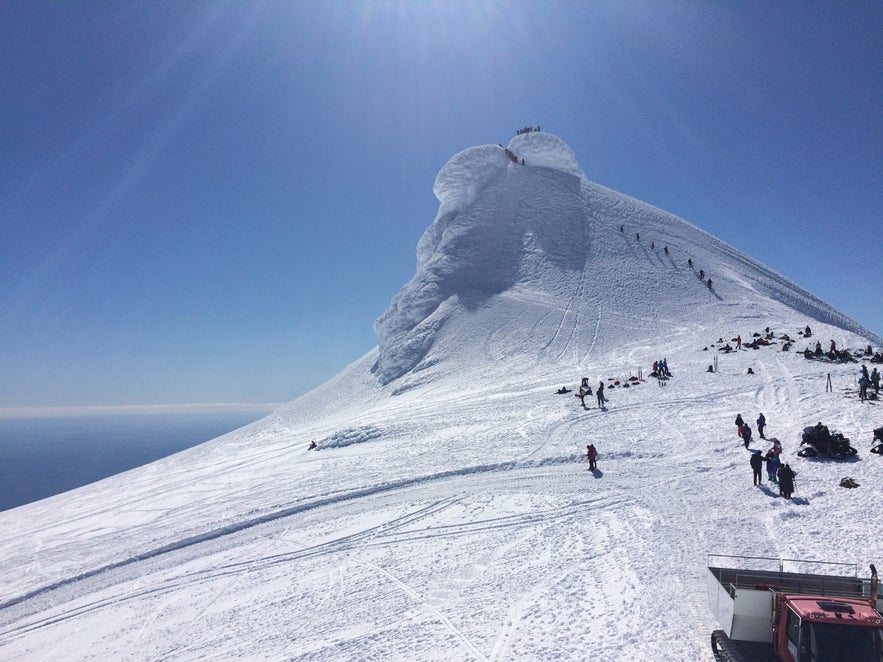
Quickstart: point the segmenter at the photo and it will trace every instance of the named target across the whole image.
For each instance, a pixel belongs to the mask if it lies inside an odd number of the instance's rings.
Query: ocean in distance
[[[0,511],[42,499],[151,462],[215,438],[259,419],[270,411],[221,411],[202,412],[60,416],[29,418],[0,418]]]

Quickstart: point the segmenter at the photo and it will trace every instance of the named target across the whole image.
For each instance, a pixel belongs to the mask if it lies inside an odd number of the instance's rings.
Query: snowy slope
[[[845,561],[860,565],[883,561],[879,526],[883,458],[868,453],[872,429],[883,424],[878,403],[860,404],[854,392],[857,365],[806,361],[799,352],[809,343],[797,335],[808,323],[824,345],[880,349],[883,340],[769,269],[682,220],[586,180],[568,145],[548,133],[518,135],[505,149],[492,144],[463,151],[442,168],[434,186],[440,212],[419,243],[417,271],[376,324],[379,346],[333,379],[258,423],[172,457],[47,500],[0,513],[0,659],[141,659],[246,658],[316,660],[709,660],[708,633],[717,626],[705,605],[703,573],[708,552]],[[732,425],[738,411],[751,423],[762,410],[797,474],[796,499],[784,501],[768,485],[752,487],[748,456]],[[609,407],[583,410],[573,395],[555,395],[557,387],[648,374],[653,361],[666,356],[674,376],[664,387],[650,379],[630,388],[608,388]],[[848,435],[861,452],[852,462],[797,459],[801,428],[819,420]],[[719,354],[717,338],[750,337],[766,327],[799,340],[790,353],[776,345]],[[599,472],[588,473],[583,454],[589,441],[600,449]],[[837,486],[845,475],[861,483],[854,491]],[[829,372],[835,393],[824,393]]]

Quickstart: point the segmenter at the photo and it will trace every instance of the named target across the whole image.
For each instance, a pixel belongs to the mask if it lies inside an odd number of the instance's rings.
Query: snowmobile
[[[871,449],[871,453],[879,454],[883,454],[883,426],[874,430],[873,445]]]
[[[839,460],[851,456],[856,455],[857,451],[841,433],[831,434],[826,426],[819,423],[817,425],[804,428],[802,436],[801,447],[806,446],[797,453],[799,457],[815,457],[820,455]]]

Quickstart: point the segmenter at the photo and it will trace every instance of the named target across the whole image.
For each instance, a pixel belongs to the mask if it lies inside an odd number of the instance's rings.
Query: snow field
[[[311,494],[316,506],[100,573],[1,610],[0,651],[7,660],[76,642],[75,650],[92,650],[121,659],[257,656],[305,659],[579,659],[589,648],[598,659],[707,659],[707,635],[714,626],[704,602],[702,572],[706,552],[749,553],[797,558],[853,559],[857,548],[875,560],[881,551],[862,512],[873,511],[880,469],[863,446],[857,462],[841,464],[797,459],[794,435],[808,414],[789,397],[788,384],[811,383],[817,364],[770,348],[720,357],[728,370],[714,375],[698,372],[707,353],[687,347],[693,364],[668,356],[676,375],[665,388],[651,381],[637,387],[609,391],[609,410],[582,410],[573,396],[553,394],[561,379],[521,391],[464,387],[425,398],[412,391],[388,406],[385,418],[396,423],[391,436],[308,453],[302,433],[289,436],[286,474],[293,494]],[[732,424],[734,404],[746,414],[761,404],[798,475],[796,498],[790,503],[751,485],[747,456]],[[858,405],[843,393],[803,398],[818,414]],[[231,520],[275,506],[257,491],[246,510],[227,496]],[[281,454],[265,448],[266,462],[241,461],[256,485]],[[600,448],[599,477],[588,472],[582,455],[588,439]],[[129,529],[124,517],[116,523],[135,548],[147,530]],[[753,388],[746,389],[740,362],[760,366]],[[863,484],[858,490],[841,490],[836,484],[844,470]],[[765,406],[778,404],[797,407],[794,416]],[[58,540],[57,559],[69,558],[72,551]],[[217,497],[203,505],[203,518],[220,505]],[[335,473],[315,473],[316,466],[332,462]],[[91,555],[83,552],[79,566],[88,568]],[[831,510],[842,514],[832,529]],[[43,562],[54,567],[49,549]]]

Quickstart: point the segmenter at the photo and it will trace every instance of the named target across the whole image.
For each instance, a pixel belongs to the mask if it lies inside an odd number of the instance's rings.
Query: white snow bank
[[[514,165],[503,147],[499,145],[484,145],[463,150],[451,158],[439,172],[434,183],[433,191],[441,204],[439,216],[449,213],[463,210],[473,203],[484,189],[505,171],[510,164]],[[509,142],[508,149],[519,161],[523,159],[526,166],[550,168],[573,176],[583,177],[573,150],[563,140],[549,133],[532,132],[516,136]]]
[[[519,159],[523,158],[526,166],[548,168],[579,177],[583,176],[574,152],[563,140],[549,133],[537,132],[530,132],[513,137],[507,148],[516,155]]]
[[[502,148],[497,145],[484,145],[463,150],[450,159],[438,173],[432,191],[441,203],[439,215],[464,209],[470,205],[484,188],[504,171],[510,161]]]

